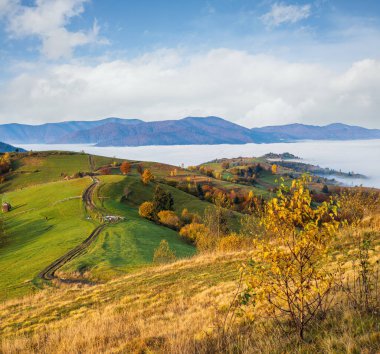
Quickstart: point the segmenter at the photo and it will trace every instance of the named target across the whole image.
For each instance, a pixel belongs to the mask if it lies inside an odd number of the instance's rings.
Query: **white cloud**
[[[280,3],[276,3],[272,5],[272,6],[270,11],[262,16],[261,19],[267,26],[273,26],[275,27],[285,23],[295,23],[300,21],[309,17],[311,12],[311,6],[310,4],[299,6],[301,5],[288,5]]]
[[[249,127],[297,122],[319,124],[342,122],[380,128],[378,110],[380,99],[380,61],[367,59],[355,63],[343,73],[333,71],[321,65],[290,62],[263,55],[251,55],[242,51],[226,49],[215,49],[203,54],[186,56],[174,50],[163,50],[131,60],[115,60],[91,66],[83,64],[54,65],[38,71],[33,68],[9,81],[0,92],[0,122],[14,121],[26,123],[50,122],[71,119],[94,119],[111,116],[142,118],[148,120],[175,119],[189,115],[218,115]]]
[[[101,42],[98,37],[99,29],[95,21],[93,28],[86,31],[68,31],[67,26],[72,18],[81,15],[84,10],[84,4],[89,0],[36,0],[34,6],[28,6],[22,5],[18,0],[0,0],[0,11],[6,19],[6,28],[11,37],[20,38],[34,36],[40,39],[42,43],[41,51],[48,59],[58,59],[64,57],[70,57],[74,48],[90,43]]]

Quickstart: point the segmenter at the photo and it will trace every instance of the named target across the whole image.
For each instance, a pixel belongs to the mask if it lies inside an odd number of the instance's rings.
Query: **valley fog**
[[[80,152],[81,151],[92,154],[104,156],[136,160],[153,161],[175,165],[183,164],[186,166],[195,165],[218,158],[229,158],[243,156],[260,156],[270,152],[279,153],[288,152],[300,157],[304,162],[346,172],[353,172],[367,175],[368,179],[349,179],[335,178],[347,185],[361,185],[380,188],[380,140],[367,140],[363,141],[308,141],[293,143],[255,144],[233,145],[228,144],[216,145],[185,145],[163,146],[117,147],[96,147],[91,145],[77,144],[59,144],[55,145],[45,144],[16,144],[27,150],[39,151],[60,150]]]

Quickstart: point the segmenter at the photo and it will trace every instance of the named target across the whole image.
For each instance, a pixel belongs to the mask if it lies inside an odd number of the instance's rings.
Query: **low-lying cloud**
[[[379,110],[380,94],[380,61],[369,59],[356,62],[344,72],[336,72],[321,65],[284,61],[265,55],[252,55],[242,51],[226,49],[215,49],[202,54],[188,56],[174,50],[163,50],[131,60],[113,60],[94,65],[76,64],[52,65],[44,69],[25,71],[4,84],[0,91],[0,122],[38,123],[76,119],[94,119],[111,116],[140,118],[150,120],[174,119],[190,115],[199,116],[214,115],[221,116],[248,127],[297,122],[317,124],[340,122],[380,128]]]

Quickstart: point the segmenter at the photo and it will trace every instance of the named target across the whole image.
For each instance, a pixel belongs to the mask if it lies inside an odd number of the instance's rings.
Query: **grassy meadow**
[[[88,234],[93,230],[94,224],[85,219],[85,212],[81,198],[82,192],[91,182],[91,178],[85,178],[69,181],[51,182],[9,192],[2,195],[2,200],[12,203],[13,209],[10,213],[2,214],[2,236],[0,240],[0,268],[2,272],[0,279],[0,299],[23,295],[36,289],[34,285],[37,274],[49,264],[85,239]]]
[[[279,169],[279,173],[270,173],[270,164],[260,159],[244,160],[232,159],[235,165],[225,169],[219,161],[205,165],[222,174],[222,178],[207,175],[199,169],[191,170],[150,162],[132,162],[128,175],[121,175],[117,160],[72,153],[38,153],[31,155],[17,155],[5,183],[1,185],[1,200],[11,203],[12,211],[0,214],[0,353],[15,353],[186,353],[380,353],[380,303],[378,267],[380,260],[380,211],[378,207],[379,196],[376,191],[361,189],[339,196],[339,204],[325,192],[326,202],[315,201],[307,186],[319,193],[322,187],[320,182],[312,181],[292,191],[284,189],[279,195],[280,202],[271,200],[278,178],[284,176],[286,186],[292,186],[288,170]],[[265,292],[276,296],[274,285],[280,278],[291,281],[290,293],[298,286],[291,301],[310,301],[308,297],[320,293],[314,282],[324,281],[323,286],[329,289],[328,295],[301,337],[294,328],[294,322],[288,314],[272,307]],[[192,214],[203,216],[206,209],[211,210],[212,218],[206,226],[206,218],[191,219],[186,225],[198,230],[195,241],[185,242],[179,227],[171,228],[139,216],[139,206],[146,201],[151,201],[158,183],[174,198],[174,214],[179,217],[185,207]],[[37,279],[38,272],[83,242],[102,221],[89,218],[81,195],[94,182],[90,176],[78,177],[78,172],[95,172],[98,181],[91,199],[96,215],[121,216],[121,220],[108,224],[85,251],[61,267],[52,282]],[[194,192],[197,183],[208,186],[208,191],[224,192],[233,202],[238,191],[240,198],[227,210],[205,195],[201,197]],[[266,169],[253,179],[233,181],[229,178],[236,175],[236,168],[245,169],[250,162],[263,164]],[[153,263],[154,255],[162,240],[166,240],[177,259],[168,259],[166,264]],[[249,190],[264,198],[265,208],[249,214],[244,207]],[[141,182],[138,165],[151,170],[156,178],[146,185]],[[300,229],[302,238],[287,252],[289,234],[297,235]],[[217,220],[218,227],[227,226],[217,237],[212,228]],[[313,283],[298,282],[299,275],[311,277]],[[294,264],[306,265],[307,273]],[[245,214],[246,224],[239,224]]]

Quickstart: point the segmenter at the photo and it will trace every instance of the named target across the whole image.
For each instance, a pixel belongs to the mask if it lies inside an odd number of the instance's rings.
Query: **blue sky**
[[[71,119],[95,119],[107,116],[136,117],[148,120],[174,119],[189,115],[219,115],[248,127],[297,122],[316,124],[325,124],[337,121],[380,128],[380,1],[318,0],[313,1],[193,0],[185,1],[163,0],[24,0],[0,0],[0,122],[38,123]]]

